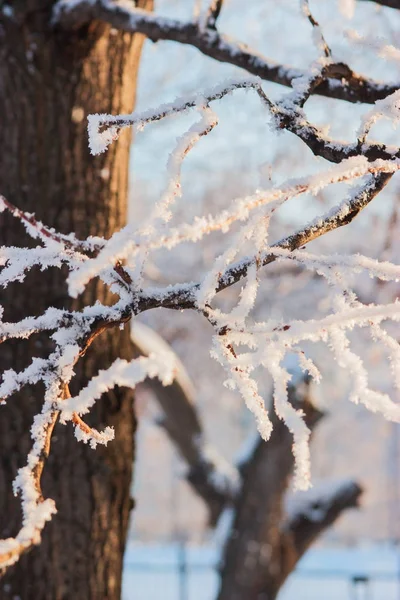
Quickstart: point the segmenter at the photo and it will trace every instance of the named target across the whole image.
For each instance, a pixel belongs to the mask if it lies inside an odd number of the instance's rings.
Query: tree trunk
[[[86,119],[89,113],[104,112],[125,113],[133,110],[142,37],[118,32],[98,22],[70,34],[54,31],[50,25],[52,2],[48,0],[20,0],[0,9],[0,120],[1,126],[0,193],[20,208],[35,213],[40,220],[62,232],[74,231],[80,239],[92,235],[109,236],[125,223],[127,212],[127,187],[130,135],[126,131],[106,154],[94,158],[88,153]],[[56,425],[49,459],[45,466],[43,481],[44,496],[55,498],[58,511],[52,522],[45,527],[41,545],[26,554],[6,574],[0,584],[0,599],[42,600],[119,599],[121,590],[122,562],[129,517],[135,422],[131,391],[117,388],[97,402],[88,422],[100,430],[109,425],[115,428],[115,440],[106,448],[91,449],[74,438],[71,425]],[[30,432],[33,416],[42,409],[43,389],[36,385],[13,397],[0,410],[0,537],[5,538],[17,534],[21,519],[19,499],[13,498],[11,483],[31,446]],[[48,306],[78,309],[97,298],[105,304],[113,298],[97,281],[76,302],[68,299],[63,274],[54,268],[44,273],[32,271],[24,284],[14,284],[1,291],[1,304],[5,306],[5,320],[14,321],[24,316],[41,314]],[[109,331],[101,336],[78,365],[72,387],[75,392],[100,369],[108,367],[117,356],[132,358],[129,331],[127,326],[123,331]],[[0,346],[0,368],[20,370],[28,365],[33,356],[46,356],[51,350],[50,342],[36,335],[26,341],[5,343]],[[30,243],[19,222],[3,213],[0,217],[0,244],[23,246]],[[139,0],[138,6],[151,10],[153,0]]]
[[[274,600],[287,576],[297,563],[298,553],[291,539],[290,533],[283,532],[281,527],[284,510],[283,500],[294,465],[294,457],[292,452],[293,438],[285,423],[272,414],[273,430],[268,443],[260,438],[246,461],[241,467],[242,485],[233,507],[234,513],[233,525],[223,552],[220,587],[217,600]],[[313,429],[324,415],[312,404],[309,383],[298,383],[297,387],[289,386],[289,395],[292,405],[304,411],[306,424]]]

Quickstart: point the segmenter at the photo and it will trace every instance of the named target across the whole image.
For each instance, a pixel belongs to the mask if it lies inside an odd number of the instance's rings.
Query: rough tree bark
[[[52,0],[17,1],[0,4],[0,119],[1,129],[0,180],[1,192],[22,209],[36,213],[37,218],[65,233],[73,231],[81,238],[91,235],[109,236],[125,223],[127,211],[127,184],[130,138],[128,133],[102,157],[90,157],[87,145],[86,115],[98,112],[126,113],[132,111],[135,99],[136,78],[143,37],[113,30],[110,26],[95,22],[72,33],[62,33],[51,26]],[[7,572],[0,584],[0,599],[116,599],[120,598],[122,561],[131,502],[129,493],[132,473],[135,421],[132,406],[132,391],[118,388],[103,398],[92,412],[90,424],[100,429],[107,425],[115,426],[116,440],[106,448],[91,449],[75,440],[71,428],[57,424],[43,478],[44,495],[55,498],[59,514],[45,528],[42,544],[27,554]],[[34,414],[40,411],[44,390],[36,386],[15,397],[2,409],[0,423],[0,537],[5,538],[17,533],[21,517],[19,501],[13,497],[10,483],[24,462],[31,443],[29,432]],[[44,311],[47,306],[79,307],[95,298],[108,303],[110,295],[97,283],[75,302],[68,300],[62,276],[55,269],[45,273],[33,272],[22,288],[16,284],[1,292],[7,320],[12,321]],[[80,363],[74,385],[80,386],[101,368],[105,368],[118,356],[128,358],[131,354],[129,330],[105,332]],[[52,349],[36,336],[30,341],[2,344],[0,359],[1,370],[12,368],[18,371],[28,364],[32,356],[46,355]],[[18,221],[2,214],[0,218],[1,244],[20,246],[29,243]],[[151,10],[153,0],[138,0],[137,6]]]

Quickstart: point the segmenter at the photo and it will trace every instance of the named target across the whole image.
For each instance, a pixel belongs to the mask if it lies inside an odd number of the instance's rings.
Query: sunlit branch
[[[54,503],[51,499],[45,500],[42,493],[41,480],[43,470],[50,453],[51,439],[59,414],[59,410],[50,410],[42,427],[41,450],[35,465],[32,469],[29,464],[29,455],[27,466],[19,470],[16,483],[19,477],[28,480],[27,484],[19,483],[16,489],[21,494],[23,518],[23,523],[19,532],[15,537],[0,541],[0,574],[5,572],[9,567],[19,560],[20,556],[39,543],[41,538],[41,533],[46,523],[56,511]],[[30,526],[30,521],[34,512],[39,513],[39,518],[33,520],[34,525]],[[63,392],[64,397],[68,396],[68,389],[66,385]]]
[[[343,65],[332,63],[322,67],[314,76],[308,79],[307,89],[302,94],[285,97],[279,102],[273,102],[264,91],[258,81],[252,80],[247,80],[230,83],[183,100],[164,105],[159,109],[146,111],[129,115],[115,115],[102,114],[90,115],[88,119],[89,145],[93,154],[98,154],[105,151],[110,144],[117,139],[121,129],[136,125],[141,127],[179,113],[183,113],[190,109],[202,104],[208,104],[221,99],[237,90],[246,89],[251,89],[255,91],[263,104],[269,112],[277,129],[285,130],[295,135],[305,143],[315,155],[326,159],[331,162],[338,163],[347,158],[362,155],[371,161],[379,159],[390,160],[400,157],[400,149],[393,147],[388,147],[383,144],[358,140],[352,143],[346,143],[330,138],[320,129],[308,121],[298,107],[302,107],[312,92],[316,84],[331,72],[341,73]]]
[[[96,19],[109,23],[112,27],[133,33],[142,33],[153,41],[168,40],[194,46],[204,54],[218,61],[235,65],[262,79],[290,87],[294,78],[306,76],[308,72],[278,63],[266,58],[245,46],[222,35],[211,27],[202,29],[197,22],[182,22],[157,16],[147,11],[133,8],[122,2],[83,0],[71,3],[66,0],[59,0],[54,8],[53,17],[54,26],[66,29],[77,29]],[[377,100],[385,97],[397,90],[400,84],[386,84],[368,79],[347,68],[347,74],[336,78],[330,78],[316,87],[312,93],[353,102],[360,102],[372,104]]]

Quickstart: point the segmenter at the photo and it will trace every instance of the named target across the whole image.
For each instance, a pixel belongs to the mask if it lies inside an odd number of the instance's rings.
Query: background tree
[[[127,331],[118,330],[134,314],[157,307],[200,310],[214,326],[221,345],[219,357],[256,414],[261,434],[267,438],[271,427],[264,410],[236,348],[243,332],[237,324],[246,320],[249,312],[240,301],[234,323],[210,307],[215,294],[247,277],[246,291],[257,285],[258,269],[278,259],[289,258],[325,273],[330,283],[335,283],[328,271],[343,268],[358,270],[364,268],[382,280],[399,277],[396,268],[354,258],[348,260],[293,253],[309,241],[349,222],[380,192],[398,167],[395,151],[366,139],[377,112],[366,119],[358,140],[349,144],[332,141],[303,117],[302,107],[313,92],[353,102],[380,102],[389,115],[396,100],[396,86],[379,84],[354,73],[348,66],[335,61],[305,1],[302,6],[315,31],[322,59],[304,73],[274,64],[222,38],[215,25],[223,3],[213,3],[199,22],[181,23],[152,16],[150,3],[139,4],[139,9],[126,2],[69,2],[2,5],[2,115],[16,115],[5,124],[5,145],[0,167],[5,207],[46,245],[28,256],[11,249],[23,239],[17,220],[2,219],[2,235],[5,243],[3,283],[21,279],[32,266],[51,267],[46,278],[33,270],[27,277],[24,296],[10,284],[2,332],[5,370],[13,368],[20,374],[4,377],[2,392],[4,397],[28,384],[2,421],[5,446],[2,463],[3,480],[9,482],[23,462],[29,447],[28,430],[42,400],[29,386],[42,380],[46,388],[45,404],[32,432],[39,442],[17,483],[24,501],[23,534],[3,545],[3,565],[9,565],[37,540],[54,507],[42,498],[40,479],[54,425],[61,409],[63,420],[73,420],[82,439],[106,443],[111,437],[108,427],[115,426],[117,442],[96,453],[76,442],[64,427],[57,425],[54,448],[44,471],[43,494],[55,496],[64,527],[50,526],[40,549],[27,554],[9,574],[2,593],[27,597],[93,597],[100,592],[110,598],[119,596],[121,564],[129,507],[128,490],[132,460],[133,417],[130,394],[118,390],[96,404],[88,426],[80,419],[90,405],[83,406],[85,382],[100,382],[94,375],[102,368],[108,367],[116,356],[131,358]],[[84,115],[91,113],[110,113],[91,118],[89,142],[93,153],[102,152],[127,124],[151,122],[199,105],[203,121],[177,147],[170,186],[156,219],[162,217],[177,193],[181,162],[198,138],[208,134],[216,123],[208,105],[238,87],[253,88],[279,128],[295,133],[316,154],[334,163],[356,157],[318,180],[311,178],[251,199],[203,225],[167,231],[161,242],[167,247],[186,235],[187,241],[242,219],[271,200],[278,201],[327,185],[367,176],[362,187],[342,206],[270,247],[261,228],[258,232],[259,244],[249,256],[235,265],[230,258],[211,271],[208,286],[191,284],[155,292],[140,289],[140,275],[128,261],[126,231],[106,244],[100,239],[79,242],[44,227],[24,211],[35,210],[37,217],[61,234],[73,231],[84,241],[91,235],[109,237],[125,223],[128,140],[122,138],[96,160],[87,154]],[[134,99],[133,75],[136,71],[141,39],[131,35],[140,32],[154,40],[169,39],[192,45],[218,60],[234,63],[263,78],[292,87],[292,94],[279,102],[271,102],[257,82],[242,82],[165,108],[146,116],[111,116],[129,113]],[[276,355],[268,366],[275,383],[275,408],[294,434],[298,484],[307,486],[308,457],[306,447],[309,434],[299,413],[292,410],[285,393],[288,374],[280,364],[286,348],[308,339],[323,339],[332,322],[320,320],[315,329],[278,323],[272,330]],[[346,286],[334,312],[342,327],[331,332],[337,359],[342,351],[350,364],[356,360],[346,345],[345,328],[372,323],[376,336],[386,337],[379,324],[386,318],[397,319],[397,307],[359,305]],[[124,362],[109,370],[100,390],[131,384],[150,374],[168,382],[174,373],[165,355],[162,360],[144,359],[131,370]],[[357,363],[359,376],[352,396],[396,421],[399,413],[387,397],[369,390],[361,365]],[[18,529],[18,508],[10,496],[4,496],[4,538]],[[63,273],[53,268],[64,262],[71,270],[69,293],[80,300],[69,301]],[[139,230],[139,239],[145,254],[161,243]],[[258,345],[258,336],[272,331],[259,325],[245,330]],[[255,234],[259,219],[246,227],[245,239]],[[39,333],[49,330],[57,332],[49,341]],[[303,367],[317,376],[311,362],[303,362]],[[47,306],[60,307],[60,312],[46,313]],[[31,356],[44,360],[27,367]],[[37,318],[27,323],[21,319],[27,314]],[[76,362],[78,374],[72,381],[72,367]],[[96,277],[113,286],[109,292]],[[95,308],[95,299],[110,307]],[[89,386],[93,401],[99,393]],[[249,311],[255,300],[247,296]],[[271,214],[262,212],[263,224]],[[28,337],[22,348],[19,337]],[[27,573],[39,573],[33,580]]]

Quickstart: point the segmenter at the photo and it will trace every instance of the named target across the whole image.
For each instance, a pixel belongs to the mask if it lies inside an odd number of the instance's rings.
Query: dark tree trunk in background
[[[284,514],[284,497],[294,465],[294,457],[292,451],[293,438],[285,423],[272,414],[273,429],[270,440],[266,443],[260,438],[245,463],[241,466],[242,482],[241,491],[234,504],[235,515],[234,522],[223,552],[220,588],[217,600],[274,600],[289,573],[293,570],[301,554],[299,547],[293,542],[291,530],[287,531],[282,527]],[[293,405],[304,410],[306,424],[313,430],[323,415],[312,403],[309,386],[303,383],[297,387],[289,386],[289,396]]]
[[[49,0],[23,0],[0,5],[0,192],[18,207],[36,214],[37,218],[65,233],[73,231],[81,238],[91,235],[109,236],[125,223],[127,211],[127,184],[130,136],[126,131],[105,155],[90,157],[87,144],[86,118],[89,113],[102,112],[125,113],[133,110],[137,72],[143,38],[119,32],[97,23],[68,35],[52,30],[50,23],[52,4]],[[135,421],[132,408],[132,391],[117,388],[96,404],[88,422],[100,430],[109,425],[115,427],[117,437],[107,448],[101,447],[94,451],[74,438],[72,427],[57,424],[43,478],[44,496],[55,498],[58,513],[45,528],[41,545],[24,555],[0,582],[0,599],[42,600],[119,599],[121,590],[122,561],[129,516]],[[14,536],[20,527],[21,515],[19,499],[13,498],[11,483],[31,446],[30,426],[43,401],[43,389],[37,385],[12,398],[0,410],[0,537]],[[68,299],[63,278],[57,270],[32,272],[23,286],[16,284],[0,292],[6,320],[14,321],[26,315],[37,315],[50,306],[78,308],[95,297],[104,303],[113,299],[97,282],[75,302]],[[78,368],[72,391],[76,391],[97,371],[110,365],[117,356],[132,358],[129,331],[127,326],[124,331],[106,332],[92,346]],[[52,349],[36,336],[28,341],[3,344],[0,348],[0,371],[10,368],[20,371],[34,356],[46,355]],[[0,244],[20,246],[30,244],[19,222],[3,213],[0,217]],[[139,0],[138,6],[151,9],[153,0]]]

